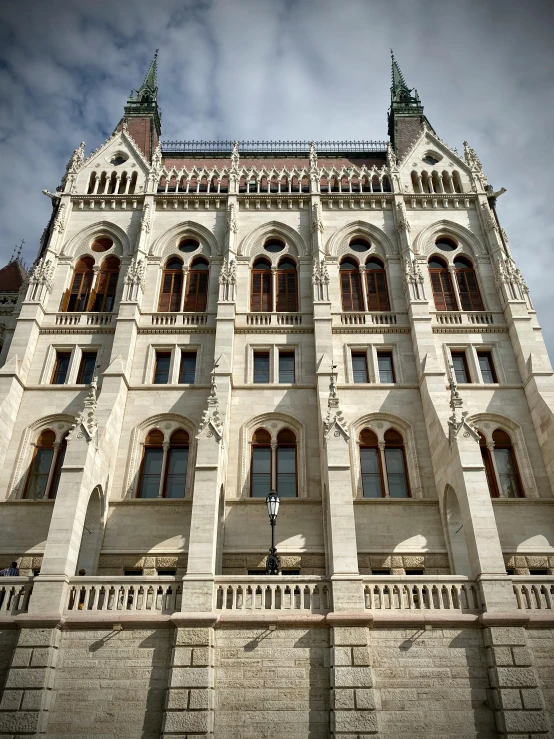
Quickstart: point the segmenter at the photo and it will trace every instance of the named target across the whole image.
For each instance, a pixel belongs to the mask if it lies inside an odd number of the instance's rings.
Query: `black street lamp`
[[[269,551],[269,556],[267,557],[266,572],[267,575],[278,575],[280,571],[280,562],[275,545],[274,537],[276,521],[280,504],[280,500],[277,491],[270,491],[266,499],[266,504],[270,521],[271,529],[271,547]]]

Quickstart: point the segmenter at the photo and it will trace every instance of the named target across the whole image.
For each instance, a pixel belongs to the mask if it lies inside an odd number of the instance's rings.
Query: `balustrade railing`
[[[397,317],[395,313],[387,312],[360,312],[341,313],[341,323],[344,325],[397,325]]]
[[[246,324],[254,326],[265,325],[288,325],[293,326],[298,325],[302,325],[303,318],[301,313],[248,313],[246,316]]]
[[[16,615],[27,612],[32,591],[32,587],[33,578],[27,577],[3,577],[0,581],[0,615],[5,614]]]
[[[79,325],[82,323],[86,323],[86,325],[95,326],[108,325],[112,323],[113,319],[113,313],[79,312],[61,312],[56,314],[55,315],[55,324],[61,326],[70,326]]]
[[[436,311],[435,316],[436,322],[442,325],[491,325],[495,323],[494,316],[492,313],[484,311],[467,312],[463,311]]]
[[[87,325],[108,325],[112,323],[113,317],[113,313],[86,313]]]
[[[518,609],[525,610],[554,610],[554,576],[542,576],[539,578],[531,576],[515,576],[512,579]]]
[[[85,612],[118,612],[125,613],[142,612],[159,614],[172,613],[181,609],[182,587],[178,579],[171,577],[163,577],[151,578],[129,576],[120,578],[106,577],[79,577],[71,580],[66,611],[74,613]]]
[[[209,320],[209,314],[205,313],[151,313],[151,324],[157,326],[173,326],[177,325],[194,326],[199,326],[206,325]]]
[[[298,611],[321,613],[331,610],[331,593],[330,584],[323,579],[299,577],[273,576],[251,576],[243,578],[225,577],[216,578],[215,591],[215,607],[217,611],[279,611],[283,612]]]
[[[459,578],[444,576],[440,580],[433,581],[421,576],[410,578],[398,576],[383,576],[378,579],[364,580],[364,596],[366,608],[372,610],[450,610],[463,612],[481,610],[478,588],[475,583]]]

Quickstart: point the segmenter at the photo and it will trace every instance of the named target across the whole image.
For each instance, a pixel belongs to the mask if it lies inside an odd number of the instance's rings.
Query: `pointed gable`
[[[18,292],[27,276],[25,270],[19,261],[20,260],[14,260],[0,270],[0,292]]]

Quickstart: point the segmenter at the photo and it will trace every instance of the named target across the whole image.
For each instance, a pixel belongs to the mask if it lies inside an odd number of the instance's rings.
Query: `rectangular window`
[[[277,452],[277,490],[280,497],[296,497],[296,447],[285,447],[279,446]]]
[[[124,570],[124,576],[137,576],[141,577],[143,575],[143,571],[142,569],[139,569],[135,570]]]
[[[375,575],[389,575],[391,574],[391,570],[389,569],[372,569],[372,574]]]
[[[399,448],[385,448],[385,461],[390,498],[408,498],[409,494],[406,473],[404,455],[403,449]]]
[[[171,352],[156,352],[156,358],[153,384],[167,384],[169,381],[169,375],[171,359]]]
[[[547,575],[548,573],[548,569],[544,568],[538,568],[533,569],[529,569],[529,574],[532,575]]]
[[[163,449],[156,447],[145,448],[142,466],[139,493],[139,498],[157,498],[159,493],[163,459]]]
[[[353,380],[356,384],[369,382],[366,352],[356,352],[352,351],[352,362]]]
[[[381,383],[395,383],[395,378],[393,362],[392,352],[378,352],[377,356],[378,360],[379,377]]]
[[[251,491],[252,497],[259,497],[266,498],[270,491],[271,481],[271,447],[253,447],[252,454],[252,487]]]
[[[295,356],[294,352],[286,351],[279,351],[279,383],[295,383]]]
[[[420,575],[424,575],[424,570],[422,569],[406,569],[405,572],[406,575],[414,576]]]
[[[378,449],[374,448],[361,447],[360,451],[363,497],[370,498],[382,498],[382,484]]]
[[[477,354],[481,373],[484,384],[493,384],[498,382],[492,359],[491,352],[480,352],[477,352]]]
[[[469,383],[471,382],[465,351],[461,351],[459,352],[452,352],[452,361],[454,369],[455,378],[457,383]]]
[[[260,383],[262,384],[269,383],[270,379],[270,354],[267,350],[266,352],[254,352],[254,375],[253,377],[254,383]]]
[[[97,354],[96,352],[83,352],[81,358],[77,379],[77,384],[90,384],[92,381],[96,364]]]
[[[158,576],[176,576],[176,569],[159,569],[157,572]]]
[[[193,384],[195,381],[197,352],[186,351],[181,353],[181,358],[179,378],[179,383],[184,384]]]
[[[71,352],[57,351],[55,363],[51,381],[51,384],[64,384],[67,378],[71,356]]]

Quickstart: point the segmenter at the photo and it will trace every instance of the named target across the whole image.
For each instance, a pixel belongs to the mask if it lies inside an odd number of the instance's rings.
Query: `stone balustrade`
[[[437,311],[434,314],[434,323],[444,326],[454,325],[455,326],[475,326],[504,325],[504,320],[502,314],[496,314],[486,311]]]
[[[366,608],[372,610],[452,610],[461,612],[472,611],[480,611],[481,607],[477,585],[466,578],[457,576],[446,576],[430,579],[424,575],[419,576],[380,576],[369,579],[364,578],[364,598]]]
[[[331,610],[331,592],[330,583],[323,578],[296,576],[267,576],[262,575],[242,577],[226,576],[217,577],[215,583],[215,611],[299,611],[321,613]]]
[[[554,610],[554,576],[545,576],[514,576],[512,580],[518,608],[522,610]]]
[[[396,313],[388,312],[366,312],[358,311],[356,312],[345,312],[340,314],[340,323],[343,325],[381,325],[390,326],[399,323]]]
[[[33,577],[4,577],[0,579],[0,615],[16,615],[27,612],[32,591]]]
[[[115,323],[114,313],[86,312],[60,312],[53,315],[55,326],[74,326],[78,325],[99,326],[106,326]],[[51,314],[46,317],[45,325],[49,325],[52,321],[52,316]]]
[[[181,609],[182,589],[179,579],[172,577],[149,577],[124,576],[120,577],[77,577],[71,579],[68,600],[65,611],[71,613],[116,611],[129,613],[136,612],[163,614],[172,613]]]
[[[311,323],[311,316],[302,314],[298,312],[283,313],[279,312],[259,312],[254,312],[250,313],[237,315],[237,325],[256,326],[299,326],[306,322],[307,318]]]
[[[157,312],[155,313],[146,313],[142,314],[143,319],[142,323],[158,326],[199,326],[214,325],[213,316],[207,313],[179,313]]]

